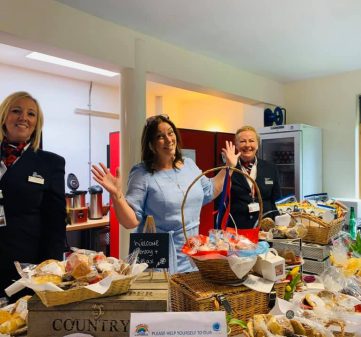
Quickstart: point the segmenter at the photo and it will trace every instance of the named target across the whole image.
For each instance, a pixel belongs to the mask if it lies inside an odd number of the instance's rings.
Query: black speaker
[[[280,107],[276,107],[273,112],[270,108],[265,109],[264,112],[264,126],[280,125],[284,125],[286,122],[286,109]]]

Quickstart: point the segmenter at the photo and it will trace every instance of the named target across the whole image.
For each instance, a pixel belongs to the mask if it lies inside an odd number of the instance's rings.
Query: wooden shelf
[[[108,225],[109,225],[109,215],[105,216],[101,219],[91,220],[90,219],[86,222],[82,223],[67,225],[66,227],[66,231],[86,230],[88,229],[95,228],[104,227]]]

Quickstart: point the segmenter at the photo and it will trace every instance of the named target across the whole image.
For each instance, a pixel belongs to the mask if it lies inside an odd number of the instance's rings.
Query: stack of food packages
[[[267,216],[267,212],[261,222],[261,229],[260,236],[265,239],[269,240],[276,239],[304,239],[304,241],[323,245],[328,243],[326,232],[332,230],[341,230],[343,222],[341,221],[345,216],[348,210],[347,207],[338,200],[330,199],[326,193],[307,195],[303,201],[298,202],[295,196],[291,196],[278,200],[275,204],[280,215],[275,216],[275,220]],[[285,258],[287,264],[292,265],[304,262],[301,257],[296,255],[294,250],[290,249],[278,249],[279,255]],[[320,237],[326,241],[324,242],[319,242],[316,240]],[[337,228],[331,226],[337,221]],[[329,226],[320,226],[320,222],[327,225]],[[318,219],[314,222],[310,219]],[[306,217],[304,221],[302,220],[303,216]],[[330,236],[336,234],[332,232]]]
[[[315,194],[309,195],[304,197],[304,200],[298,202],[295,196],[289,196],[285,198],[281,199],[276,202],[276,206],[278,210],[281,214],[290,213],[288,214],[297,213],[302,213],[310,215],[323,220],[326,224],[336,219],[343,217],[347,212],[347,207],[339,201],[328,197],[327,193],[321,193],[319,194]]]

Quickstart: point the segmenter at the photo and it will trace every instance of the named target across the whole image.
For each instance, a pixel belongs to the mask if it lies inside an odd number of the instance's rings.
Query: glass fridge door
[[[299,141],[300,137],[299,132],[284,132],[286,133],[276,132],[278,133],[266,134],[262,134],[261,138],[260,157],[265,160],[270,162],[276,165],[278,170],[281,189],[281,196],[283,197],[291,195],[295,195],[300,201],[300,156]]]

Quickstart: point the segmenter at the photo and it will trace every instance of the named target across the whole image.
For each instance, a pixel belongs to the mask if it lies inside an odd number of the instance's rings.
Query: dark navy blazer
[[[251,189],[245,177],[237,172],[232,173],[231,202],[230,212],[235,221],[238,228],[253,228],[258,218],[259,212],[250,213],[248,207],[248,206],[252,201]],[[275,165],[261,159],[257,159],[257,173],[256,182],[260,191],[263,203],[263,214],[271,210],[276,210],[275,201],[281,197],[278,172]],[[234,227],[233,223],[229,218],[228,225],[230,227]],[[255,201],[258,202],[257,193],[255,193]],[[238,164],[236,168],[241,169],[239,164]]]
[[[5,214],[7,226],[0,228],[0,297],[4,296],[3,289],[11,284],[13,279],[19,278],[14,266],[14,261],[36,264],[50,258],[62,260],[62,256],[64,249],[66,226],[65,189],[64,179],[65,173],[65,162],[64,158],[50,152],[39,150],[35,152],[29,147],[15,163],[7,169],[0,181],[0,191],[2,189]],[[43,178],[43,184],[29,181],[31,176],[36,176]]]

